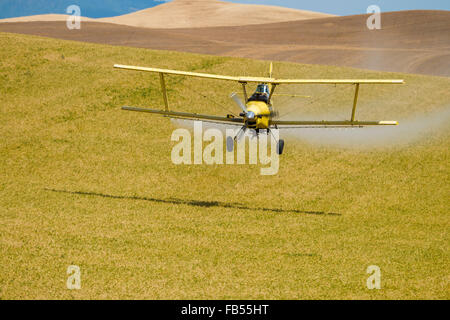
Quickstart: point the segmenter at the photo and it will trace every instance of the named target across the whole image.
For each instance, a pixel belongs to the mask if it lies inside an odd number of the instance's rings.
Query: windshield
[[[261,84],[257,86],[257,88],[256,93],[267,94],[269,94],[269,90],[268,86],[264,84]]]
[[[248,101],[261,101],[267,103],[268,103],[269,97],[270,94],[268,85],[264,84],[261,84],[257,86],[256,92],[252,95]]]

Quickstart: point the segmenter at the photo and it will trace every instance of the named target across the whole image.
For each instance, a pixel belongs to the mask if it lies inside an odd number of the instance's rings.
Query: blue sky
[[[388,11],[411,10],[423,9],[430,10],[450,10],[450,0],[226,0],[228,1],[237,3],[260,4],[283,6],[285,7],[329,13],[339,15],[346,15],[366,13],[367,7],[371,5],[378,5],[384,12]]]

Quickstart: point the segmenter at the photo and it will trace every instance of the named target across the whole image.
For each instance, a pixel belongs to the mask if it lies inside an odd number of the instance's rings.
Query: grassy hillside
[[[176,166],[170,161],[172,124],[164,118],[120,111],[120,105],[162,106],[158,76],[114,70],[113,63],[162,67],[237,75],[265,75],[268,67],[266,62],[80,43],[0,33],[0,134],[0,299],[39,298],[250,299],[357,299],[449,298],[449,129],[439,129],[417,141],[394,147],[371,149],[326,147],[290,140],[278,176],[260,176],[259,166]],[[450,101],[449,78],[379,73],[344,68],[278,63],[274,68],[279,77],[376,78],[404,77],[408,85],[391,87],[364,87],[361,92],[361,119],[402,120],[441,111]],[[233,84],[169,77],[170,99],[175,109],[222,114],[226,111],[195,93],[201,91],[237,113],[228,95],[239,87]],[[311,100],[297,102],[304,114],[331,114],[345,117],[350,110],[352,88],[317,88],[301,87],[295,92],[312,94]],[[366,287],[366,268],[378,264],[382,273],[382,290],[369,291]],[[66,270],[69,265],[81,266],[82,290],[66,290]],[[292,103],[281,99],[279,103],[292,109]],[[310,102],[327,95],[331,96],[315,104]]]

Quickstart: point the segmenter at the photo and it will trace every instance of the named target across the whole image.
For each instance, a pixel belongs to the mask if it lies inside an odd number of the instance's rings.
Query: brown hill
[[[328,14],[285,8],[276,6],[239,4],[215,0],[176,0],[154,7],[118,17],[99,19],[97,21],[140,27],[155,28],[190,28],[224,26],[236,26],[289,21],[328,17],[333,16]]]
[[[19,22],[34,22],[53,21],[67,21],[68,17],[70,17],[69,15],[61,14],[43,14],[41,15],[23,16],[14,18],[0,19],[0,23]],[[85,17],[81,17],[81,21],[96,21],[96,19],[89,18]]]
[[[215,0],[173,0],[173,1],[150,8],[124,15],[115,17],[96,19],[83,18],[82,21],[91,21],[111,23],[130,26],[149,28],[190,28],[205,27],[228,26],[235,26],[292,21],[329,17],[334,15],[308,11],[285,8],[276,6],[239,4]],[[0,19],[0,23],[5,22],[61,21],[66,21],[67,15],[49,14],[6,19]]]
[[[259,25],[232,27],[161,29],[138,28],[113,24],[90,22],[83,23],[81,30],[69,30],[59,22],[0,23],[0,31],[23,33],[74,40],[157,49],[171,50],[220,55],[234,56],[305,63],[347,66],[377,70],[450,76],[450,11],[402,11],[382,14],[382,30],[369,31],[366,26],[367,15],[360,15],[344,17],[337,17]]]

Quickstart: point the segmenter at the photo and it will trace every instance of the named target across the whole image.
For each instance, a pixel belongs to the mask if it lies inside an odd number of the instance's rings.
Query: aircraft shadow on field
[[[99,197],[104,198],[114,199],[131,200],[144,201],[167,204],[184,205],[195,207],[211,208],[215,207],[222,208],[227,208],[243,210],[261,211],[265,212],[280,213],[291,213],[312,215],[335,216],[342,216],[338,213],[329,213],[321,211],[310,211],[291,209],[268,208],[256,207],[251,207],[238,203],[230,203],[214,201],[187,200],[174,198],[162,199],[138,196],[125,196],[104,194],[91,192],[73,191],[50,189],[44,189],[44,190],[57,193],[63,193],[75,195]]]

